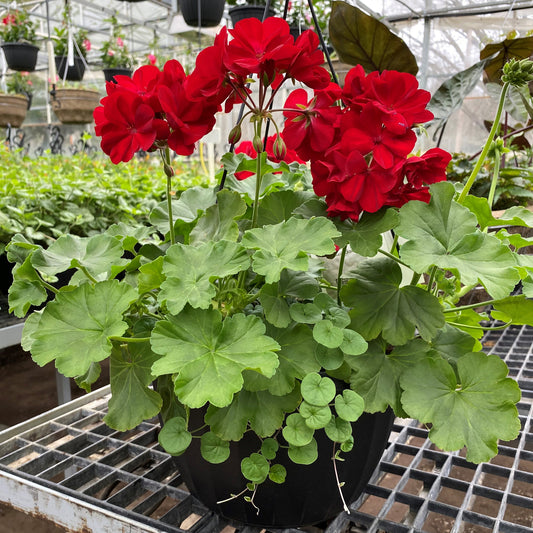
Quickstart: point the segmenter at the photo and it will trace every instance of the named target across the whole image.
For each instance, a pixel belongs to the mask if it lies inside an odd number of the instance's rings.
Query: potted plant
[[[112,16],[106,21],[111,23],[111,34],[109,40],[102,43],[100,58],[103,64],[103,68],[105,80],[110,82],[114,80],[114,75],[122,75],[131,76],[132,73],[133,61],[124,40],[125,36],[115,16]]]
[[[12,127],[16,128],[21,126],[31,105],[34,88],[28,72],[15,72],[7,78],[6,85],[7,93],[0,93],[0,127]]]
[[[198,0],[179,0],[179,5],[183,18],[188,25],[194,27],[213,27],[219,25],[224,12],[225,0],[201,0],[200,7],[201,20],[198,11],[199,4]]]
[[[285,20],[273,18],[238,22],[229,41],[226,28],[198,55],[195,68],[188,76],[176,60],[167,61],[162,71],[149,65],[107,87],[107,95],[93,114],[102,149],[116,163],[130,161],[138,149],[159,151],[167,185],[167,200],[153,210],[149,226],[114,225],[102,234],[82,239],[67,234],[45,248],[15,236],[7,248],[8,259],[16,264],[8,301],[18,316],[52,296],[44,308],[26,318],[22,345],[40,366],[54,361],[58,370],[88,388],[96,379],[101,361],[110,358],[111,395],[105,420],[115,430],[126,430],[151,417],[161,416],[160,445],[180,461],[180,472],[194,496],[225,517],[265,527],[288,527],[325,521],[347,506],[362,490],[387,442],[393,416],[412,417],[432,426],[429,436],[444,451],[465,448],[467,461],[484,462],[497,453],[497,439],[513,440],[521,430],[516,406],[521,391],[499,356],[483,354],[479,339],[493,318],[506,325],[532,323],[533,302],[514,288],[521,279],[525,294],[531,294],[531,265],[514,250],[524,243],[485,230],[509,218],[527,227],[532,215],[520,207],[493,220],[487,199],[471,199],[468,192],[495,136],[492,130],[476,167],[460,194],[445,178],[450,155],[437,147],[415,156],[416,124],[428,122],[433,115],[425,108],[431,94],[420,89],[413,74],[390,71],[365,73],[360,65],[350,71],[343,89],[330,81],[314,31],[295,42]],[[227,153],[216,188],[191,188],[177,196],[172,189],[174,172],[170,151],[185,157],[214,125],[217,111],[243,101],[247,111],[229,135],[231,144],[240,141],[243,120],[252,120],[255,158]],[[504,68],[502,95],[494,123],[498,123],[507,90],[533,80],[533,62],[512,60]],[[307,85],[290,93],[281,113],[271,110],[271,100],[289,79]],[[460,298],[477,286],[485,286],[490,299],[475,305],[460,305]],[[57,290],[48,281],[70,268],[75,270],[68,287]],[[269,119],[276,135],[266,154],[263,136]],[[285,161],[289,149],[311,167]],[[259,88],[251,95],[246,84],[253,75]],[[254,175],[237,180],[234,174],[245,171]]]
[[[231,19],[233,26],[235,26],[237,22],[243,19],[252,17],[261,20],[263,19],[267,2],[264,0],[227,0],[227,4],[234,7],[231,7],[228,12]],[[276,13],[274,9],[276,1],[270,1],[270,9],[268,10],[267,17],[273,17]]]
[[[79,84],[74,83],[71,85],[63,85],[51,91],[51,105],[54,112],[61,123],[66,124],[88,124],[92,122],[93,111],[98,105],[100,98],[100,94],[98,90],[84,87]]]
[[[66,3],[63,12],[63,19],[61,25],[54,28],[53,42],[54,46],[56,67],[59,79],[66,81],[82,81],[85,71],[87,60],[87,53],[91,48],[91,43],[88,37],[88,31],[79,27],[75,32],[70,25],[71,12],[70,4]],[[69,64],[69,39],[72,47],[72,64]]]
[[[31,71],[35,70],[39,48],[35,44],[36,39],[35,30],[35,22],[31,20],[27,11],[20,9],[9,11],[2,19],[2,24],[0,27],[0,37],[2,41],[2,48],[8,67],[13,70],[24,71]]]

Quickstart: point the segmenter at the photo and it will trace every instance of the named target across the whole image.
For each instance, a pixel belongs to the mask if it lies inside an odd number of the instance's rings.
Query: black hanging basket
[[[26,71],[30,72],[35,70],[36,66],[39,47],[28,43],[4,43],[2,47],[7,64],[10,69],[18,71]]]
[[[179,0],[179,5],[184,19],[187,25],[194,27],[213,27],[218,25],[222,18],[225,4],[225,0],[201,0],[200,4],[201,14],[201,21],[199,21],[198,0]]]
[[[248,18],[255,18],[263,21],[263,17],[265,9],[263,6],[243,5],[245,6],[237,6],[230,9],[228,13],[232,22],[233,26],[241,20]],[[275,16],[276,12],[272,9],[268,10],[267,17]]]
[[[85,71],[85,64],[82,58],[75,56],[73,65],[68,65],[68,56],[55,56],[55,63],[59,80],[76,81],[82,81]]]
[[[131,77],[132,75],[132,70],[128,68],[123,68],[117,67],[115,68],[105,68],[103,69],[105,80],[109,82],[113,82],[116,83],[116,80],[114,80],[114,76],[117,75],[125,75]]]
[[[260,448],[261,443],[256,435],[249,432],[239,441],[230,443],[230,456],[224,463],[214,464],[206,462],[201,456],[199,439],[195,439],[183,455],[174,458],[185,483],[192,495],[210,509],[227,519],[250,525],[268,528],[283,528],[317,524],[333,518],[343,510],[332,459],[333,453],[333,443],[325,434],[323,429],[314,433],[318,444],[318,459],[310,465],[295,464],[288,458],[286,450],[280,446],[275,462],[284,465],[288,473],[284,484],[277,484],[269,480],[259,485],[253,500],[259,511],[241,496],[231,499],[231,495],[241,493],[247,484],[240,470],[241,460]],[[384,413],[369,414],[365,413],[353,424],[354,446],[351,452],[341,453],[342,461],[335,461],[344,497],[348,504],[356,500],[366,486],[386,447],[394,419],[393,411],[389,410]],[[203,424],[201,410],[191,410],[191,427],[197,427]],[[229,498],[225,503],[216,503]]]

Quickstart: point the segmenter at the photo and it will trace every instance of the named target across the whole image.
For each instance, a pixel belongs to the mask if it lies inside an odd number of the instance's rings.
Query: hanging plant
[[[109,39],[102,43],[101,53],[100,58],[103,64],[104,74],[106,81],[113,81],[114,75],[126,75],[131,76],[133,64],[133,60],[125,43],[125,35],[115,16],[112,16],[106,21],[111,23],[111,34]]]
[[[198,8],[199,0],[179,0],[179,4],[182,15],[185,21],[189,26],[196,27],[213,27],[218,25],[222,18],[225,4],[225,0],[201,0],[200,5],[200,14]]]
[[[2,41],[2,47],[8,67],[13,70],[24,71],[31,71],[35,70],[39,48],[34,44],[36,40],[35,29],[35,22],[30,19],[28,13],[23,10],[14,10],[5,15],[0,26],[0,37]]]

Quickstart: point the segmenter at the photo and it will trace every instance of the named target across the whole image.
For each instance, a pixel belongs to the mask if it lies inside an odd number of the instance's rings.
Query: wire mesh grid
[[[440,533],[477,532],[530,533],[533,527],[533,328],[515,327],[503,332],[490,332],[485,339],[486,347],[506,360],[511,374],[519,383],[523,391],[522,400],[518,405],[522,429],[517,440],[499,443],[499,454],[487,464],[475,465],[466,461],[463,452],[447,453],[438,450],[427,438],[428,430],[413,421],[396,420],[389,445],[364,494],[350,507],[350,514],[343,513],[331,522],[316,529],[325,533],[347,532],[392,533],[415,532]],[[103,421],[107,408],[107,396],[27,430],[0,444],[0,469],[59,492],[82,500],[165,532],[228,532],[235,527],[207,510],[189,494],[173,461],[157,444],[157,420],[145,422],[132,431],[121,433],[108,428]]]

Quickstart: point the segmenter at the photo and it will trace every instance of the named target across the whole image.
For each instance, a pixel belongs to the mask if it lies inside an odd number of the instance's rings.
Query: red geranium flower
[[[107,82],[106,86],[108,94],[120,90],[126,90],[135,94],[141,97],[143,102],[151,106],[155,113],[160,113],[162,109],[157,96],[158,85],[161,79],[161,72],[158,67],[151,65],[140,66],[134,73],[132,77],[121,75],[115,76],[116,83]]]
[[[324,54],[319,48],[319,39],[316,33],[311,30],[306,30],[295,40],[295,47],[298,51],[287,70],[287,76],[304,83],[308,86],[314,89],[324,89],[330,84],[330,74],[322,65],[324,62]]]
[[[423,183],[430,184],[446,180],[446,168],[451,159],[451,154],[439,148],[432,148],[420,156],[414,156],[407,159],[404,165],[403,171],[408,182],[417,188],[421,187]]]

